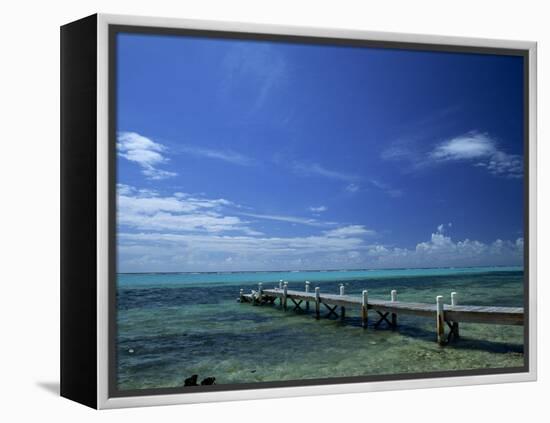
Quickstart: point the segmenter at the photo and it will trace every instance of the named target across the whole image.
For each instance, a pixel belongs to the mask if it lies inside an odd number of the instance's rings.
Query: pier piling
[[[317,287],[315,289],[315,306],[316,318],[319,319],[320,317],[320,289],[321,288]]]
[[[305,281],[305,292],[308,293],[310,292],[310,283],[309,281]],[[306,310],[308,311],[310,306],[309,305],[309,301],[306,301]]]
[[[341,314],[340,316],[343,321],[345,318],[345,316],[346,310],[344,306],[341,306]],[[344,296],[345,294],[345,286],[346,285],[342,284],[340,286],[340,296]]]
[[[445,341],[445,333],[444,326],[445,322],[444,317],[444,309],[443,296],[436,296],[436,323],[437,341],[440,345],[444,345]]]
[[[450,337],[451,335],[455,338],[453,339],[458,339],[459,337],[459,323],[455,321],[453,321],[451,325],[451,332]],[[458,296],[456,292],[451,292],[451,303],[452,307],[454,307],[458,305]]]
[[[362,327],[366,329],[368,324],[368,291],[363,289],[362,294],[361,317],[362,319]]]
[[[391,324],[394,329],[397,325],[397,317],[396,313],[391,313]],[[391,298],[391,302],[396,302],[397,300],[397,291],[395,290],[391,290],[390,296]]]

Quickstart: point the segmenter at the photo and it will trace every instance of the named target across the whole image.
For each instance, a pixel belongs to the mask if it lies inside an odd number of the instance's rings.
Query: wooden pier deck
[[[328,311],[328,316],[333,315],[345,319],[347,309],[359,310],[363,328],[368,328],[368,310],[374,311],[378,318],[373,327],[377,327],[385,321],[392,328],[397,327],[397,315],[412,315],[431,318],[435,319],[437,340],[442,345],[459,338],[459,322],[507,325],[523,325],[524,319],[524,311],[522,307],[507,307],[485,306],[459,305],[456,292],[451,293],[451,304],[443,304],[443,296],[437,296],[433,304],[397,301],[397,292],[393,289],[390,294],[390,300],[370,299],[366,290],[360,296],[346,295],[344,285],[340,285],[340,294],[321,294],[320,288],[316,287],[314,292],[310,292],[310,283],[306,282],[304,291],[290,290],[287,284],[281,281],[278,288],[264,289],[262,283],[258,284],[258,289],[246,295],[241,288],[239,301],[243,303],[251,303],[255,305],[272,304],[278,299],[282,308],[286,311],[290,302],[295,310],[302,309],[302,303],[305,310],[309,310],[311,305],[314,309],[316,318],[319,319],[321,314],[321,306]],[[449,329],[449,334],[445,335],[445,324]]]

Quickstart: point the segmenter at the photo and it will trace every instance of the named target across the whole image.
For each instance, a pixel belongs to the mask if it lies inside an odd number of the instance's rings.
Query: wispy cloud
[[[367,229],[362,225],[351,225],[329,230],[324,232],[325,236],[332,237],[343,238],[360,236],[373,235],[376,233],[374,230]]]
[[[240,100],[250,103],[250,112],[259,111],[273,94],[277,95],[277,87],[284,83],[287,69],[286,61],[280,53],[267,44],[250,46],[249,44],[243,43],[228,49],[223,64],[225,77],[221,82],[221,92],[227,95],[232,102],[235,96],[239,96]],[[252,89],[246,93],[242,91],[240,84],[244,79]]]
[[[346,192],[351,193],[355,193],[359,191],[360,190],[360,186],[358,184],[354,183],[351,183],[347,185],[346,186],[344,189]]]
[[[242,212],[238,214],[245,216],[260,219],[277,221],[304,225],[321,227],[326,226],[335,225],[335,222],[326,222],[311,218],[282,215],[264,214],[258,213],[254,213]]]
[[[462,161],[470,162],[476,166],[486,168],[492,175],[513,178],[521,178],[523,175],[523,161],[521,155],[509,154],[499,149],[497,142],[486,133],[482,133],[475,131],[468,133],[445,141],[437,145],[429,154],[429,158],[437,162]]]
[[[387,194],[389,196],[394,198],[401,197],[403,194],[402,190],[393,188],[392,186],[386,183],[380,181],[376,179],[370,179],[369,181],[371,185]]]
[[[314,213],[321,213],[326,211],[329,209],[325,206],[321,205],[322,206],[313,206],[309,207],[309,210]]]
[[[119,156],[137,164],[141,167],[142,174],[148,179],[157,180],[169,178],[177,175],[177,173],[156,168],[157,166],[168,161],[163,155],[166,150],[165,146],[135,132],[119,132],[117,138],[117,148]]]
[[[255,160],[245,155],[229,150],[225,150],[211,149],[187,145],[179,146],[177,151],[197,157],[205,158],[223,161],[229,163],[241,166],[251,166],[256,164]]]
[[[140,230],[221,233],[226,232],[239,232],[249,235],[260,235],[261,232],[253,230],[247,223],[234,214],[228,213],[225,209],[236,206],[231,202],[222,198],[214,199],[199,197],[184,193],[179,193],[169,196],[163,196],[149,190],[141,190],[125,185],[119,184],[117,195],[117,223],[122,226]]]
[[[521,155],[507,153],[500,148],[496,140],[488,134],[477,131],[469,131],[471,132],[447,139],[423,149],[413,141],[404,139],[396,141],[381,153],[381,158],[385,160],[401,162],[405,165],[403,169],[408,172],[414,172],[428,169],[438,165],[454,162],[461,162],[484,168],[492,175],[514,179],[523,178],[523,159]]]
[[[307,176],[316,176],[336,180],[344,181],[348,182],[357,180],[359,178],[357,176],[341,171],[331,169],[327,168],[322,165],[318,163],[313,162],[307,163],[295,161],[292,165],[292,168],[294,172],[300,175]]]

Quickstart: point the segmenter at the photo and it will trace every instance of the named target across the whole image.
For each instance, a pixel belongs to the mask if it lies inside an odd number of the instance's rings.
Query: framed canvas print
[[[95,408],[184,403],[534,380],[536,376],[536,84],[536,43],[524,42],[108,15],[97,14],[61,27],[61,395]]]

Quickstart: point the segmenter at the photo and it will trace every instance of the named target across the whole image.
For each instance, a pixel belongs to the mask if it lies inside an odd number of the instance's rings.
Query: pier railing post
[[[436,320],[437,342],[441,345],[445,344],[445,340],[444,323],[445,325],[444,316],[444,309],[443,296],[436,296]]]
[[[315,306],[316,318],[319,319],[320,317],[320,287],[316,287],[315,290]]]
[[[287,297],[288,283],[285,281],[283,285],[283,308],[286,312],[287,308]]]
[[[240,303],[243,303],[244,301],[244,289],[241,288],[239,294],[239,299]]]
[[[344,284],[340,284],[340,295],[343,296],[345,295],[345,286]],[[346,311],[344,306],[341,306],[341,316],[340,316],[342,320],[345,319],[345,313]]]
[[[452,322],[452,329],[453,335],[455,339],[459,337],[459,323],[457,322]],[[458,305],[458,296],[456,292],[451,292],[451,304],[453,307]]]
[[[283,287],[283,280],[279,280],[279,289],[282,289]]]
[[[368,291],[363,289],[362,294],[362,301],[361,312],[362,326],[363,328],[367,328],[368,322]]]
[[[309,281],[305,281],[305,292],[308,293],[310,292],[310,283]],[[306,310],[309,310],[309,301],[306,301]]]
[[[397,323],[397,317],[396,313],[391,313],[391,323],[393,327],[396,327]],[[395,290],[391,290],[391,295],[390,293],[391,298],[391,302],[396,302],[397,300],[397,291]]]

